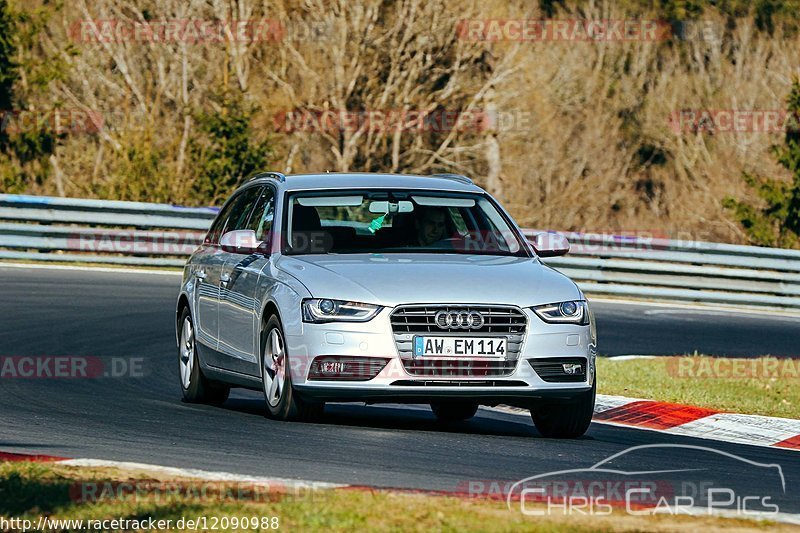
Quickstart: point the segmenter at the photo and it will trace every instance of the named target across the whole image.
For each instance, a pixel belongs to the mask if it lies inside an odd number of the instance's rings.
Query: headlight
[[[589,325],[589,316],[588,307],[585,301],[567,301],[558,303],[548,304],[533,307],[534,312],[544,321],[550,323],[561,323],[581,325]]]
[[[320,323],[339,321],[356,322],[365,322],[371,320],[380,311],[381,307],[374,305],[355,302],[326,299],[305,299],[302,303],[303,322]]]

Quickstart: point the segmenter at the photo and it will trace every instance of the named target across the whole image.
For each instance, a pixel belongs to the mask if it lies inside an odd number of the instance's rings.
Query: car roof
[[[474,184],[467,178],[453,174],[445,174],[429,176],[398,174],[372,173],[349,173],[295,174],[285,176],[285,180],[275,179],[280,175],[256,175],[247,185],[260,182],[279,182],[281,187],[287,191],[313,190],[326,189],[334,190],[340,189],[398,188],[463,192],[484,192],[481,188]]]

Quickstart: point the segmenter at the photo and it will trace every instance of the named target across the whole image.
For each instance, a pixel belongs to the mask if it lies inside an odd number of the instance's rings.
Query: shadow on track
[[[426,405],[403,406],[395,405],[334,404],[327,404],[322,420],[312,422],[286,422],[286,424],[301,424],[315,426],[340,426],[357,428],[416,431],[458,434],[470,434],[507,437],[542,438],[528,418],[482,410],[472,419],[462,422],[439,422]],[[265,417],[266,410],[261,399],[230,398],[220,409],[261,417]],[[580,440],[592,440],[592,437],[584,436]],[[284,423],[279,421],[267,420],[271,423]],[[259,420],[254,420],[254,424],[263,422]]]

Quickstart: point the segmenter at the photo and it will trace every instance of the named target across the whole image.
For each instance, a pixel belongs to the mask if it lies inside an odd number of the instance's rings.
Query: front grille
[[[452,305],[448,306],[402,306],[395,310],[390,317],[394,333],[433,333],[437,334],[450,333],[462,334],[467,333],[479,336],[488,336],[492,334],[524,334],[526,323],[526,318],[523,312],[513,307],[462,305]],[[478,312],[484,316],[484,325],[479,329],[440,328],[436,323],[434,317],[439,311]]]
[[[413,336],[425,334],[440,336],[477,337],[504,336],[508,341],[507,359],[517,361],[526,330],[527,320],[525,315],[519,308],[508,306],[461,305],[408,305],[399,307],[392,313],[390,319],[398,352],[404,361],[413,359]],[[479,312],[485,321],[481,328],[474,329],[441,328],[436,324],[435,316],[440,311]]]
[[[580,357],[573,357],[569,358],[528,359],[528,361],[542,380],[548,382],[561,382],[566,383],[585,382],[587,378],[587,362],[586,358]],[[581,364],[581,372],[574,374],[567,374],[563,368],[564,364]]]
[[[486,360],[464,359],[430,359],[418,358],[410,360],[403,360],[405,368],[411,375],[433,377],[481,377],[504,376],[510,375],[516,368],[517,360]]]

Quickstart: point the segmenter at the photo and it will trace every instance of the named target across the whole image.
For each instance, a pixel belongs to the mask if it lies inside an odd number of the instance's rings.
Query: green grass
[[[800,359],[779,359],[768,357],[752,359],[735,359],[698,356],[687,356],[615,361],[604,358],[598,358],[598,393],[627,396],[713,408],[722,411],[800,419]]]
[[[766,529],[770,524],[708,517],[666,516],[645,517],[628,515],[620,508],[609,516],[525,516],[518,510],[509,511],[503,501],[372,490],[321,490],[296,494],[261,493],[248,501],[233,497],[234,491],[229,490],[200,492],[197,487],[215,484],[196,480],[171,480],[145,475],[140,471],[70,467],[56,464],[21,463],[0,463],[0,517],[37,519],[43,515],[58,519],[100,520],[117,518],[142,520],[151,517],[176,521],[184,517],[277,517],[282,531],[492,531],[618,531],[750,529]],[[114,496],[114,491],[96,493],[107,496],[87,503],[76,497],[75,487],[86,483],[123,482],[127,484],[148,483],[158,486],[182,484],[193,488],[180,494],[163,492],[157,498],[152,491],[141,491],[138,496]]]

